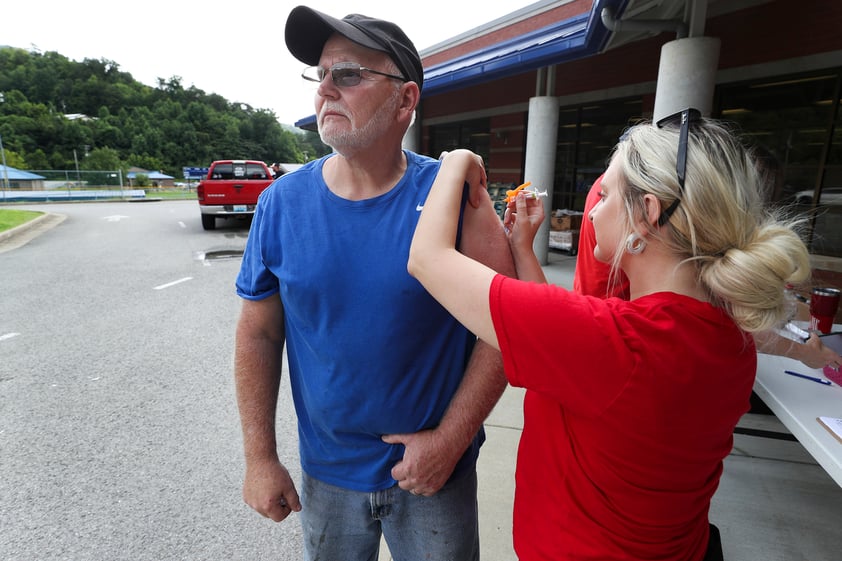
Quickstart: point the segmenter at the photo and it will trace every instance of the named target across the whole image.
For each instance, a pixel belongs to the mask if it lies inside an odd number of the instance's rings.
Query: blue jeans
[[[385,490],[370,493],[354,491],[327,484],[304,474],[301,490],[302,509],[300,516],[304,537],[304,561],[377,561],[381,537],[384,536],[394,561],[479,561],[479,549],[476,471],[472,470],[461,478],[449,482],[432,497],[416,496],[395,486]]]

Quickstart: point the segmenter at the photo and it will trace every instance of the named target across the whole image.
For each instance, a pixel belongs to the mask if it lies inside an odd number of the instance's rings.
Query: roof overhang
[[[616,14],[621,14],[629,0],[596,0],[592,6],[590,13],[578,15],[497,44],[490,47],[425,69],[425,85],[422,98],[472,86],[553,65],[590,56],[601,52],[610,39],[611,33],[601,22],[600,15],[603,8],[609,8]]]
[[[16,168],[0,165],[0,184],[6,179],[20,181],[34,181],[47,179],[43,176],[26,171],[20,170]]]
[[[632,0],[595,0],[589,13],[576,16],[527,33],[521,36],[424,69],[424,86],[421,98],[465,88],[549,66],[598,54],[607,46],[613,33],[605,27],[600,19],[603,8],[609,8],[618,19]],[[295,122],[295,126],[307,130],[316,130],[315,114]]]

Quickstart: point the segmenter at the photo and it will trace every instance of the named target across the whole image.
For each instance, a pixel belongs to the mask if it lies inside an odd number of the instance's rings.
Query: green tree
[[[34,170],[46,170],[50,168],[49,160],[43,150],[39,148],[32,153],[26,155],[25,162],[27,169]]]
[[[310,131],[304,131],[297,134],[298,138],[298,147],[303,152],[304,158],[301,162],[305,162],[317,159],[330,153],[332,149],[323,143],[318,133]]]
[[[123,167],[117,150],[110,148],[94,148],[80,163],[80,168],[86,170],[107,170],[111,171],[121,169]]]
[[[241,103],[232,103],[217,94],[208,93],[194,86],[185,89],[179,76],[159,80],[155,88],[136,82],[129,73],[121,71],[118,63],[109,59],[73,61],[56,52],[39,53],[0,46],[0,133],[6,146],[23,158],[27,168],[71,169],[75,166],[74,153],[81,164],[99,150],[115,151],[120,162],[179,175],[183,166],[205,166],[215,159],[234,158],[270,161],[302,162],[330,151],[318,141],[282,127],[273,112]],[[113,152],[100,152],[109,155],[107,160],[113,160]]]
[[[6,150],[4,145],[5,161],[6,165],[11,168],[22,169],[26,169],[26,163],[23,157],[14,151]],[[2,164],[1,160],[0,164]]]
[[[135,186],[140,187],[146,187],[150,186],[150,181],[148,175],[142,173],[138,173],[135,177],[134,182]]]
[[[150,170],[154,170],[163,169],[161,161],[159,159],[146,155],[130,154],[127,160],[127,167],[135,167]]]

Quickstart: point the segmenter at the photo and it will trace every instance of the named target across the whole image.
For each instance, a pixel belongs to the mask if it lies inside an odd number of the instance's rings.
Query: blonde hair
[[[644,218],[643,196],[650,193],[660,200],[662,211],[678,198],[681,202],[664,226],[650,225],[649,234],[662,240],[671,251],[697,266],[699,283],[707,292],[712,303],[725,309],[739,327],[748,332],[764,331],[780,324],[790,311],[785,292],[786,284],[801,284],[810,277],[809,252],[797,232],[797,224],[772,211],[763,201],[763,178],[751,153],[722,123],[709,119],[701,119],[691,124],[688,142],[685,186],[680,190],[676,169],[679,135],[678,127],[659,128],[649,123],[639,124],[628,130],[615,148],[612,158],[618,158],[625,185],[623,192],[627,213],[627,229]]]

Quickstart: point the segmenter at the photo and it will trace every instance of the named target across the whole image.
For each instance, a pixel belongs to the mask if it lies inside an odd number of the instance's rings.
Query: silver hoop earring
[[[637,255],[643,252],[647,244],[646,239],[642,236],[635,232],[629,235],[627,239],[626,246],[626,252],[632,255]]]

